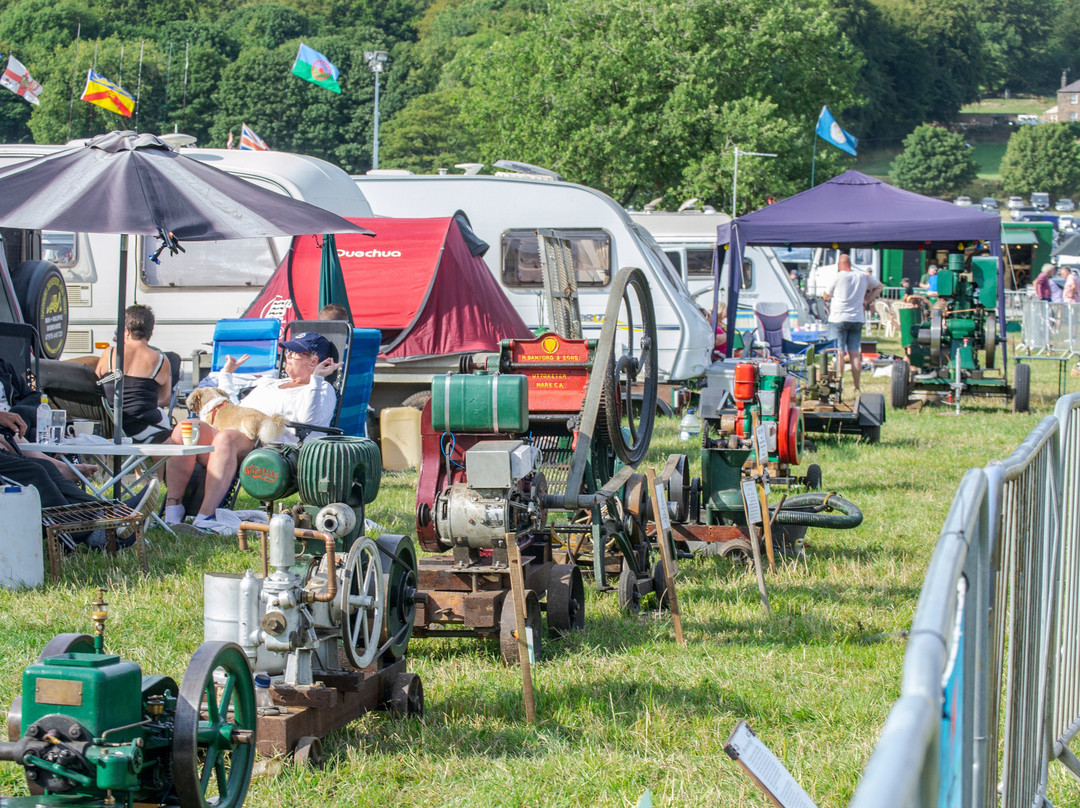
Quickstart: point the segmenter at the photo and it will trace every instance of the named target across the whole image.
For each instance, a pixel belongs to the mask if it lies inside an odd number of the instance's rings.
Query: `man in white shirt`
[[[855,392],[860,391],[861,367],[861,345],[862,327],[865,320],[865,310],[880,294],[883,288],[882,283],[867,273],[852,271],[850,260],[847,254],[842,254],[838,261],[838,271],[835,278],[824,293],[823,298],[830,304],[829,325],[830,338],[834,339],[840,360],[840,376],[843,376],[845,352],[851,363]]]

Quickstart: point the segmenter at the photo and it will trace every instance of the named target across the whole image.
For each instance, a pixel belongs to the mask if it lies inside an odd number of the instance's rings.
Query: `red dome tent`
[[[426,219],[360,218],[348,220],[376,232],[375,237],[344,235],[337,237],[337,246],[355,327],[380,329],[383,334],[381,356],[390,360],[495,350],[501,338],[532,337],[531,331],[517,313],[481,257],[472,253],[455,218]],[[317,318],[322,236],[294,237],[291,249],[244,316],[249,317],[277,317],[283,321]]]

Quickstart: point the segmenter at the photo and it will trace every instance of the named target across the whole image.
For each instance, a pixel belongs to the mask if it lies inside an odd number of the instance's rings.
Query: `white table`
[[[69,439],[60,444],[19,443],[19,449],[24,452],[38,452],[55,455],[70,468],[93,495],[98,497],[117,484],[129,496],[134,493],[133,489],[145,480],[150,484],[157,484],[156,470],[171,457],[192,456],[211,453],[214,447],[208,445],[139,444],[131,443],[120,444]],[[103,483],[97,483],[80,472],[75,463],[71,462],[67,456],[71,454],[103,460],[110,458],[124,458],[118,470],[112,473],[111,464],[101,463],[110,475]],[[172,529],[155,513],[150,515],[156,523],[174,535]],[[123,484],[123,478],[133,472],[138,476],[132,486]]]

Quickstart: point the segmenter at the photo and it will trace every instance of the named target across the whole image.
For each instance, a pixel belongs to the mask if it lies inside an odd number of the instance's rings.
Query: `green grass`
[[[501,665],[495,644],[463,640],[415,640],[409,647],[409,667],[423,677],[427,712],[423,720],[394,721],[381,713],[368,715],[326,739],[328,767],[314,772],[287,764],[279,775],[254,780],[249,806],[313,805],[370,806],[632,806],[648,787],[657,806],[769,805],[721,747],[739,720],[746,719],[822,808],[844,806],[849,800],[900,685],[905,639],[930,555],[959,479],[966,469],[1008,455],[1055,402],[1055,370],[1034,365],[1034,413],[1018,416],[990,401],[965,406],[960,419],[943,406],[916,413],[889,411],[880,446],[865,446],[850,438],[826,438],[806,461],[822,465],[826,486],[855,501],[867,515],[862,527],[847,532],[810,531],[806,563],[783,561],[767,580],[774,614],[764,618],[752,573],[726,562],[704,557],[681,563],[677,586],[688,647],[675,645],[670,616],[647,610],[639,619],[620,615],[613,594],[599,594],[588,585],[586,630],[561,641],[545,641],[545,658],[534,668],[539,722],[531,727],[524,722],[518,671]],[[19,686],[19,673],[54,633],[90,630],[88,605],[99,585],[109,589],[108,646],[153,673],[179,677],[202,638],[202,574],[207,571],[242,571],[258,563],[229,539],[174,540],[154,533],[150,577],[142,577],[130,552],[114,561],[80,552],[67,562],[62,583],[26,592],[0,591],[0,614],[7,629],[0,638],[0,652],[7,663],[0,679],[0,704],[9,705]],[[412,533],[417,473],[388,473],[369,515],[391,532]],[[669,453],[688,450],[677,438],[677,421],[667,418],[658,428],[649,462],[658,468]],[[1080,790],[1055,768],[1049,797],[1058,805],[1080,803]],[[0,770],[0,794],[26,794],[19,768],[7,763]],[[865,389],[885,392],[887,378],[864,381]]]
[[[1030,96],[1032,97],[996,98],[989,98],[981,101],[968,104],[961,108],[960,114],[1041,114],[1056,103],[1056,96]]]
[[[1007,147],[1007,143],[973,143],[971,153],[973,158],[978,166],[978,178],[983,179],[996,180],[1001,181],[1000,166]]]

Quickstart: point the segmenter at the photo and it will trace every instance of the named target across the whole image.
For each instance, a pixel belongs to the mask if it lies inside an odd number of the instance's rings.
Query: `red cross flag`
[[[13,56],[9,56],[6,68],[0,76],[0,84],[35,105],[39,104],[38,96],[42,90],[42,86],[32,79],[26,67]]]

